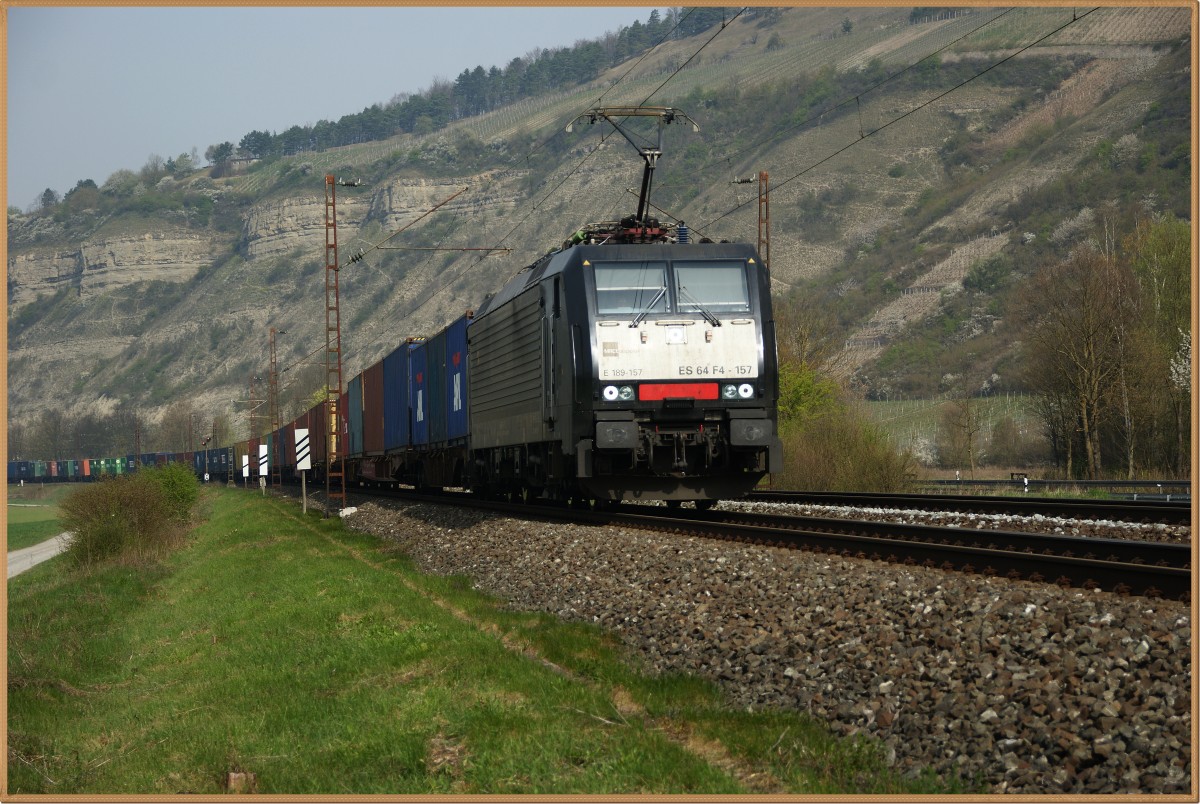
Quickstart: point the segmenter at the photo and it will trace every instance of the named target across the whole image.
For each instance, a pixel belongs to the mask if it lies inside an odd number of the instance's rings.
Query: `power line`
[[[367,254],[374,250],[384,248],[384,244],[430,215],[455,198],[468,190],[469,186],[463,188],[440,202],[416,218],[410,221],[383,240],[367,249],[360,248],[341,268],[347,267],[351,264],[361,261]],[[360,183],[348,186],[360,186]]]
[[[731,164],[733,160],[767,145],[780,138],[830,114],[852,102],[858,103],[859,97],[872,92],[887,83],[897,79],[926,61],[939,55],[955,45],[1017,9],[1008,9],[924,56],[920,59],[891,74],[859,92],[840,101],[834,105],[823,109],[819,113],[810,114],[801,120],[766,137],[748,145],[738,151],[725,155],[721,159],[696,168],[696,172],[702,172],[722,164]],[[672,186],[667,183],[664,187]]]
[[[927,107],[1035,46],[1096,11],[1100,8],[1096,7],[1082,14],[1074,13],[1072,19],[1029,44],[1024,46],[965,80],[869,132],[862,133],[859,139],[855,139],[848,144],[814,163],[800,172],[772,186],[771,189],[777,189],[804,175],[881,131]],[[730,210],[705,224],[692,227],[698,232],[731,215],[749,203],[748,201],[737,205]]]
[[[590,106],[600,106],[605,96],[616,88],[638,66],[652,53],[658,49],[663,43],[670,39],[678,28],[697,10],[693,7],[680,17],[675,26],[662,37],[656,44],[646,50],[641,57],[606,89],[601,94]],[[548,145],[554,138],[562,134],[562,129],[556,129],[554,133],[550,135],[535,147],[515,164],[526,163],[542,149]]]
[[[728,20],[723,20],[719,29],[707,40],[682,64],[642,101],[642,106],[646,103],[664,87],[668,83],[673,79],[715,39],[719,35],[726,29],[726,27],[739,17],[747,9],[743,6],[733,17]]]

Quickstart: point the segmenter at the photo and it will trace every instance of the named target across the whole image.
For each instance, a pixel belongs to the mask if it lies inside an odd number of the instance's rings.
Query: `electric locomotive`
[[[645,214],[652,170],[661,149],[641,148],[646,164],[638,213],[622,220],[584,226],[558,249],[527,268],[477,311],[468,329],[471,485],[482,493],[606,500],[695,500],[700,508],[750,491],[766,472],[782,468],[782,448],[777,433],[778,370],[768,271],[754,247],[733,243],[691,242],[685,224],[664,226]],[[616,115],[658,114],[660,126],[683,114],[673,109],[626,107],[588,112],[593,122]]]

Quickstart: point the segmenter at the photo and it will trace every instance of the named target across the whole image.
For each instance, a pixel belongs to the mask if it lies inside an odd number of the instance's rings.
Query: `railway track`
[[[924,494],[891,494],[860,492],[838,493],[781,491],[759,491],[747,496],[746,501],[841,506],[931,510],[1029,516],[1036,515],[1074,519],[1100,519],[1135,522],[1150,522],[1174,525],[1188,525],[1191,519],[1190,503],[1106,499],[1088,500],[1030,497]]]
[[[423,495],[395,492],[375,492],[395,498],[476,507],[516,517],[600,525],[612,525],[725,539],[737,542],[780,547],[1021,580],[1174,600],[1191,600],[1191,546],[1185,545],[1122,539],[1105,539],[940,526],[723,511],[701,511],[645,505],[622,505],[585,510],[545,505],[482,500],[464,492]]]
[[[1064,586],[1183,600],[1191,595],[1191,547],[1187,545],[1123,539],[1105,539],[929,525],[716,511],[709,512],[671,511],[669,515],[637,514],[650,520],[662,519],[669,529],[684,521],[694,528],[704,528],[708,534],[758,544],[790,547],[848,556],[1057,584]]]

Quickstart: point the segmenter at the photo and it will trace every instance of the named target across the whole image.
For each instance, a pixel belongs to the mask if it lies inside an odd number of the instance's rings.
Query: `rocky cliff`
[[[10,309],[19,307],[64,287],[70,287],[82,298],[89,298],[126,287],[157,281],[184,283],[191,281],[202,267],[215,261],[216,256],[229,248],[228,239],[217,237],[209,233],[170,228],[136,235],[89,239],[70,249],[35,249],[10,255],[8,271]]]

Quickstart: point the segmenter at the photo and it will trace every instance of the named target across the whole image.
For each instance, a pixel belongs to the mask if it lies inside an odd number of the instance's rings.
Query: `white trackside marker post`
[[[307,510],[306,485],[306,471],[311,469],[309,430],[305,428],[295,428],[297,467],[300,472],[302,481],[302,513],[306,514]]]
[[[268,446],[264,444],[259,444],[259,484],[265,497],[266,478],[268,471]]]

